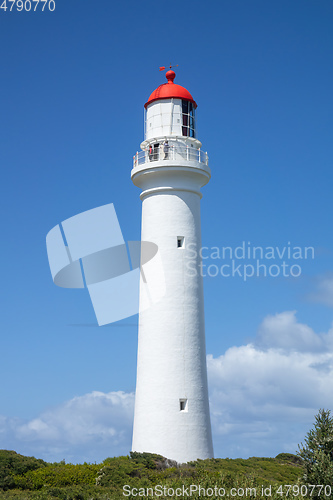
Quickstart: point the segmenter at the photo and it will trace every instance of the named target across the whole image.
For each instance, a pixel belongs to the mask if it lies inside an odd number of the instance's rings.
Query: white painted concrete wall
[[[165,160],[133,169],[132,180],[142,191],[142,240],[155,242],[158,246],[165,274],[166,295],[149,309],[140,313],[136,395],[132,451],[157,453],[180,462],[213,457],[213,451],[208,397],[205,340],[203,285],[198,266],[200,257],[193,263],[193,248],[201,249],[200,202],[200,188],[210,180],[209,166],[198,165],[186,166]],[[184,237],[185,248],[177,248],[177,237]],[[180,399],[187,400],[186,411],[180,411]],[[193,264],[197,269],[198,273],[193,273]],[[189,260],[192,267],[188,269]]]

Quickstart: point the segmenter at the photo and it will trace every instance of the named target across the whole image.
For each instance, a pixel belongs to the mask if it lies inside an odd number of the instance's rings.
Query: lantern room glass
[[[182,135],[185,136],[195,138],[195,110],[194,106],[192,102],[186,100],[182,100]]]

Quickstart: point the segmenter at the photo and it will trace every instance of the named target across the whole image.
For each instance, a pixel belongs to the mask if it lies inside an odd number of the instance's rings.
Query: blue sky
[[[51,460],[96,461],[112,455],[127,454],[130,448],[136,366],[137,318],[98,328],[87,291],[58,289],[51,280],[44,240],[50,228],[73,215],[109,203],[114,203],[125,240],[139,240],[141,209],[139,191],[130,180],[132,158],[143,139],[143,106],[151,92],[166,79],[157,67],[178,64],[176,82],[188,88],[197,103],[198,136],[209,155],[212,179],[202,192],[202,236],[205,247],[237,247],[244,241],[262,247],[314,246],[316,258],[289,262],[302,266],[300,278],[249,277],[204,277],[208,367],[215,456],[220,457],[274,456],[281,451],[295,452],[320,407],[329,408],[333,397],[332,377],[333,367],[332,180],[333,5],[331,0],[216,1],[122,2],[75,0],[56,0],[55,12],[12,12],[0,10],[1,75],[0,110],[0,160],[2,175],[2,277],[0,359],[0,447]],[[207,264],[224,264],[208,259]]]

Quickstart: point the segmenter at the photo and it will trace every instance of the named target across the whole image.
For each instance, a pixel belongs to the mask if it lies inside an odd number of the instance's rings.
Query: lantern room
[[[160,85],[150,96],[145,106],[145,140],[148,141],[156,137],[171,136],[196,138],[196,131],[195,112],[197,105],[192,96],[185,88],[174,83],[175,76],[175,72],[171,70],[166,73],[167,83]]]

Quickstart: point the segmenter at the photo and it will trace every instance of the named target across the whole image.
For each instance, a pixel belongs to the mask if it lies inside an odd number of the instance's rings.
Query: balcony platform
[[[208,166],[208,154],[200,149],[197,149],[186,144],[184,142],[171,140],[167,149],[164,144],[160,144],[157,148],[155,146],[150,153],[148,147],[144,150],[136,153],[133,157],[133,168],[135,169],[144,165],[153,167],[153,163],[168,162],[168,165],[182,165],[191,164],[191,166],[196,166],[201,168],[204,166]]]

